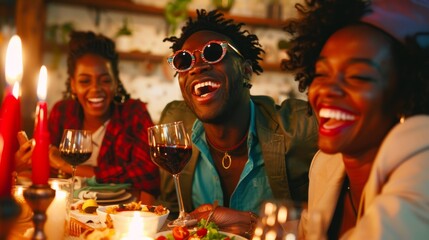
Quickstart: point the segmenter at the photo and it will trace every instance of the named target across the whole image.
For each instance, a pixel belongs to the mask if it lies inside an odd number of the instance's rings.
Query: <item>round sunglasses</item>
[[[244,58],[243,56],[236,48],[226,41],[209,41],[201,50],[197,49],[192,52],[187,50],[179,50],[172,54],[167,60],[170,65],[174,70],[178,72],[182,72],[189,71],[194,66],[195,62],[195,54],[194,56],[195,51],[201,52],[201,57],[203,61],[210,64],[214,64],[219,62],[223,59],[226,54],[228,46],[241,57]]]

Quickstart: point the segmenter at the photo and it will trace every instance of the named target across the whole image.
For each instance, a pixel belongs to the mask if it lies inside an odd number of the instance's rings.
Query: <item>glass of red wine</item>
[[[180,173],[189,161],[192,153],[192,144],[182,122],[172,122],[174,123],[161,124],[148,128],[148,134],[151,158],[153,162],[166,171],[173,175],[178,201],[179,211],[179,217],[168,224],[169,227],[180,226],[186,226],[191,222],[195,222],[195,219],[185,212],[184,209],[179,179]]]
[[[85,130],[69,129],[64,129],[62,139],[59,148],[60,152],[60,156],[68,163],[71,165],[72,169],[71,195],[71,199],[73,199],[74,186],[75,180],[75,175],[76,167],[89,159],[92,153],[92,135],[90,131]]]

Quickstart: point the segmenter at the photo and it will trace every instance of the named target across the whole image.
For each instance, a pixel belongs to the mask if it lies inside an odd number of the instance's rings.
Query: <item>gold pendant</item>
[[[231,165],[232,161],[231,157],[226,151],[225,154],[222,159],[222,165],[224,169],[229,169]],[[228,163],[226,166],[225,162],[227,159]]]

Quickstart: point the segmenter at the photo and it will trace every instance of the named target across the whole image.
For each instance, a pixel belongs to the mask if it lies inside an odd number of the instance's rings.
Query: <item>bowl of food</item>
[[[126,204],[111,205],[105,206],[99,206],[96,211],[102,224],[104,224],[108,227],[113,228],[119,232],[125,233],[133,231],[139,231],[146,236],[152,236],[162,228],[169,214],[169,210],[161,205],[154,206],[150,205],[144,205],[140,203],[133,202]]]

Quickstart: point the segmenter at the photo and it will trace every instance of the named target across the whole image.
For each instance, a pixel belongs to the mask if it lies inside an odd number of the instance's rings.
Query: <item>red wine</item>
[[[151,157],[154,163],[165,170],[172,174],[177,174],[181,172],[186,165],[190,159],[192,152],[192,146],[174,146],[159,145],[155,146],[151,146],[150,149]]]
[[[65,161],[73,166],[75,166],[79,165],[83,163],[89,159],[92,153],[93,152],[74,152],[60,151],[60,155]]]

